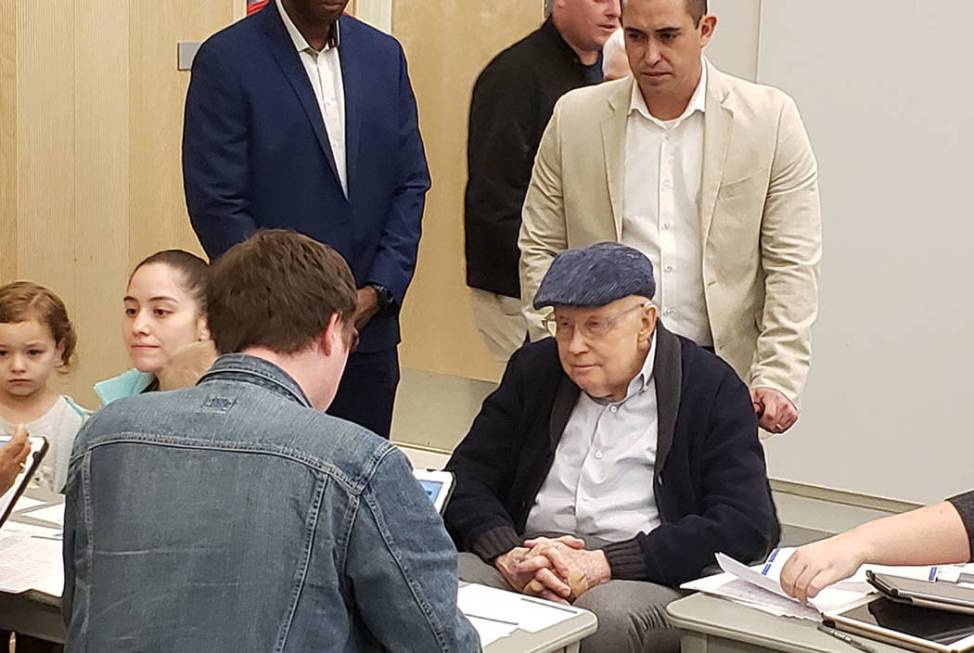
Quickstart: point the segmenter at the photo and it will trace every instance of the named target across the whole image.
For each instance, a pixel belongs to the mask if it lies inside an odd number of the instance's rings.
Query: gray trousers
[[[644,581],[611,580],[588,591],[575,601],[574,605],[595,613],[598,619],[598,631],[581,641],[580,653],[678,653],[680,649],[680,632],[666,623],[664,608],[668,603],[682,597],[683,593],[672,588]],[[509,591],[513,589],[496,568],[486,563],[473,553],[459,553],[459,575],[461,580],[478,583]]]

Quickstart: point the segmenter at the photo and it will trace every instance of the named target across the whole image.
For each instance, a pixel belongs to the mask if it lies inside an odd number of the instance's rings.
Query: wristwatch
[[[389,307],[393,302],[393,297],[391,292],[385,287],[379,284],[373,283],[367,284],[376,291],[377,295],[378,306],[381,311]]]

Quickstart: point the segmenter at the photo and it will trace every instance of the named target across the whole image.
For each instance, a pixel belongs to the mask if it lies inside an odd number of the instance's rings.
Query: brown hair
[[[694,22],[694,26],[699,26],[700,21],[704,15],[708,15],[708,4],[707,0],[686,0],[686,7]]]
[[[29,281],[16,281],[0,288],[0,323],[16,323],[35,320],[47,327],[57,346],[63,347],[61,359],[63,365],[58,371],[67,372],[76,347],[77,337],[63,301],[47,288]]]
[[[259,231],[245,241],[232,247],[212,265],[207,289],[208,325],[218,352],[222,354],[237,352],[253,346],[263,346],[281,354],[293,354],[310,346],[327,327],[336,312],[344,323],[347,335],[353,331],[352,318],[356,304],[356,289],[354,279],[346,261],[333,249],[295,231],[276,229]]]
[[[209,267],[206,261],[194,254],[180,249],[161,250],[147,257],[137,264],[130,275],[128,282],[131,283],[132,278],[138,270],[147,265],[154,264],[163,264],[177,271],[182,277],[181,287],[189,293],[199,307],[199,313],[206,316],[207,310],[206,288]]]

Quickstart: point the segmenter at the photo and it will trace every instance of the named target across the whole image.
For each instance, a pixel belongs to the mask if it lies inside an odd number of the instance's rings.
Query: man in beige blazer
[[[559,101],[540,145],[524,206],[519,240],[522,297],[532,339],[548,335],[530,302],[557,252],[603,241],[617,241],[641,249],[653,262],[659,281],[658,302],[664,323],[672,331],[715,349],[747,382],[763,429],[781,434],[794,424],[810,361],[812,325],[817,315],[822,233],[816,162],[794,101],[781,91],[723,74],[701,56],[717,25],[704,0],[627,0],[622,14],[627,53],[634,77],[571,92]]]

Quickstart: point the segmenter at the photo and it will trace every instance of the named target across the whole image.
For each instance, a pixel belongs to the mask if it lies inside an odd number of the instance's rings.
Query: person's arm
[[[516,532],[513,520],[504,503],[514,479],[520,450],[519,422],[524,409],[521,382],[518,362],[522,354],[520,349],[510,359],[499,387],[486,399],[469,432],[455,450],[445,468],[455,474],[456,484],[445,514],[446,524],[463,550],[471,551],[491,565],[497,557],[522,546],[523,540]]]
[[[862,564],[907,565],[951,564],[971,561],[974,542],[974,493],[934,505],[867,523],[850,531],[798,548],[783,567],[780,578],[782,588],[790,595],[802,601],[815,596],[824,588],[854,574]]]
[[[721,552],[748,563],[763,556],[777,543],[780,532],[768,484],[763,448],[757,437],[757,426],[748,391],[739,378],[728,369],[713,400],[705,444],[697,453],[702,456],[701,510],[699,514],[688,515],[676,522],[664,523],[649,533],[641,533],[631,540],[612,544],[603,548],[609,563],[613,579],[646,580],[670,586],[675,586],[698,577],[704,568],[714,563],[714,553]]]
[[[194,59],[185,106],[182,158],[185,196],[190,219],[195,232],[208,256],[213,259],[257,230],[252,211],[248,124],[247,105],[239,80],[223,65],[218,56],[204,45]]]
[[[27,431],[24,425],[18,425],[13,436],[0,450],[0,495],[4,494],[12,487],[23,468],[30,452],[30,444]]]
[[[397,159],[398,178],[384,228],[373,263],[366,279],[367,283],[381,286],[389,291],[396,305],[401,306],[407,289],[415,270],[426,193],[430,187],[430,178],[418,121],[417,106],[408,75],[407,65],[403,52],[399,47],[399,83],[396,100],[398,104],[400,121],[397,132],[399,141],[393,154]]]
[[[761,266],[765,273],[765,300],[756,347],[756,353],[748,381],[751,388],[767,388],[781,393],[796,407],[800,405],[800,397],[807,376],[811,353],[811,327],[817,316],[819,270],[822,253],[822,232],[817,167],[809,139],[793,101],[789,98],[782,104],[760,236]]]
[[[483,261],[489,256],[499,256],[502,261],[517,261],[519,256],[518,243],[522,209],[540,137],[538,128],[539,92],[531,69],[524,66],[523,61],[507,58],[490,63],[477,80],[471,97],[467,148],[468,180],[465,192],[465,246],[468,260]],[[518,273],[516,268],[509,271],[515,278]]]
[[[76,583],[76,566],[77,558],[83,558],[87,545],[85,526],[82,510],[82,467],[84,463],[84,457],[72,455],[67,480],[64,490],[65,502],[62,554],[64,570],[64,584],[61,603],[62,619],[69,628],[72,616]],[[83,436],[79,432],[73,451],[77,452],[81,451],[79,444]]]
[[[523,209],[519,245],[521,251],[520,268],[521,298],[531,340],[537,340],[551,335],[542,322],[543,314],[533,309],[532,302],[543,278],[557,254],[567,248],[567,239],[562,180],[560,118],[561,99],[555,106],[553,115],[541,139]]]
[[[404,454],[392,448],[379,463],[362,494],[349,537],[345,570],[356,605],[370,632],[387,650],[440,651],[444,653],[480,651],[479,635],[457,608],[458,584],[457,553],[431,501],[415,479]]]

